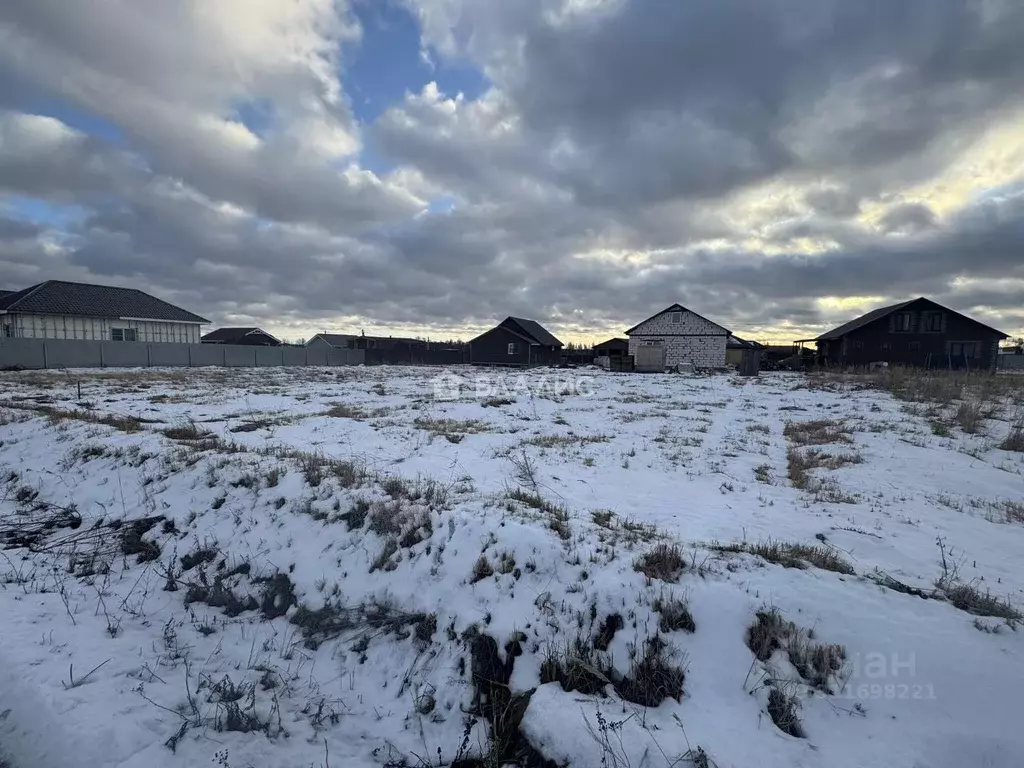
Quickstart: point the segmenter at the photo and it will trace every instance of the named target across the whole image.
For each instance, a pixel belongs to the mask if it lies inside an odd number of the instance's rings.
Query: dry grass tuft
[[[569,509],[563,505],[554,503],[544,498],[540,493],[528,491],[520,488],[516,488],[507,492],[507,497],[546,515],[549,528],[557,533],[564,540],[568,540],[571,536]]]
[[[475,562],[471,573],[470,583],[474,584],[493,575],[494,571],[489,561],[485,555],[481,555]]]
[[[1024,423],[1018,422],[1011,426],[1010,430],[1006,438],[997,446],[1004,451],[1019,452],[1024,452]]]
[[[776,607],[758,609],[753,621],[747,628],[746,643],[758,661],[768,663],[777,651],[784,651],[788,659],[804,681],[813,687],[827,693],[833,693],[833,682],[840,679],[845,666],[846,650],[842,645],[820,643],[813,640],[811,632],[799,629],[794,623],[784,619]]]
[[[692,633],[696,630],[695,623],[688,605],[685,601],[672,595],[666,596],[660,596],[653,601],[652,609],[659,614],[659,630],[664,633],[680,630]]]
[[[471,419],[465,420],[446,418],[434,419],[430,418],[418,418],[413,421],[415,427],[428,432],[433,436],[441,436],[453,443],[460,443],[466,434],[473,434],[487,432],[489,427],[486,422]]]
[[[834,470],[847,465],[863,463],[864,459],[860,454],[854,453],[831,454],[813,448],[804,450],[794,447],[790,447],[787,452],[787,466],[788,476],[794,488],[812,491],[816,488],[814,480],[809,474],[811,470],[822,468]]]
[[[587,435],[559,435],[552,434],[548,435],[538,435],[524,440],[522,444],[527,445],[544,448],[569,447],[573,446],[582,447],[588,444],[606,442],[610,439],[606,436],[597,434]]]
[[[199,441],[215,437],[212,433],[202,430],[193,422],[175,426],[163,430],[163,434],[170,439],[182,441]]]
[[[651,579],[657,579],[668,582],[677,582],[686,564],[681,548],[677,545],[671,545],[662,543],[638,558],[634,563],[634,570],[643,574]]]
[[[965,433],[974,434],[982,432],[985,420],[990,414],[989,410],[985,403],[978,399],[971,398],[961,401],[958,405],[954,417],[955,421]]]
[[[677,658],[678,654],[657,635],[647,641],[642,655],[632,660],[629,671],[626,676],[615,684],[616,690],[624,700],[647,707],[658,707],[666,698],[678,701],[682,698],[685,673]]]
[[[954,583],[942,587],[942,591],[954,606],[968,613],[979,616],[988,616],[1001,618],[1012,624],[1016,624],[1024,620],[1024,615],[1006,599],[992,595],[988,590],[983,592],[973,585],[964,583]]]
[[[346,418],[356,420],[360,420],[368,416],[367,411],[361,407],[342,403],[333,404],[331,408],[324,412],[325,416],[336,418]]]
[[[843,443],[848,444],[853,442],[849,428],[842,421],[827,419],[821,419],[802,422],[787,422],[783,431],[783,435],[796,445],[820,445],[834,443]]]
[[[553,644],[549,645],[541,665],[540,674],[541,684],[559,682],[565,692],[578,692],[589,695],[603,694],[607,686],[612,684],[613,671],[610,658],[602,652],[597,650],[589,639],[581,635],[572,642],[561,646]]]
[[[793,695],[784,691],[777,687],[770,687],[767,710],[773,722],[780,730],[789,735],[798,738],[806,738],[806,733],[798,715],[800,704],[799,700]]]
[[[789,568],[805,569],[808,565],[846,575],[855,575],[855,570],[851,564],[841,556],[837,550],[827,545],[814,545],[799,543],[787,543],[769,539],[755,544],[745,543],[714,547],[720,551],[735,552],[746,552],[760,557],[770,562]]]

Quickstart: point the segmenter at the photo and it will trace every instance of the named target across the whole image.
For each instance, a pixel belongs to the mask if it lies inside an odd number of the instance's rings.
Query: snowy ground
[[[1024,738],[1018,722],[1024,639],[1012,616],[1024,602],[1024,453],[1000,448],[1021,413],[1010,395],[968,435],[948,413],[852,385],[819,386],[801,376],[645,376],[583,371],[558,392],[553,371],[535,371],[482,398],[471,384],[454,401],[435,398],[435,368],[366,368],[3,374],[0,421],[0,756],[17,768],[80,766],[435,766],[508,765],[639,766],[1001,768],[1021,766]],[[747,636],[757,611],[773,634]]]

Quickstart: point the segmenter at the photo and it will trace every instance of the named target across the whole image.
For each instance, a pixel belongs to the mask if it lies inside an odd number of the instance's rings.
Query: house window
[[[941,332],[942,328],[942,313],[938,312],[930,312],[925,315],[925,330],[928,332]]]
[[[137,330],[132,328],[111,328],[111,341],[128,341],[132,342],[137,341]]]
[[[894,331],[899,332],[908,332],[911,330],[912,318],[912,313],[897,313],[894,317]]]
[[[950,345],[950,353],[952,357],[977,358],[978,345],[977,342],[952,342]]]
[[[13,326],[10,324],[3,324],[3,336],[7,338],[13,338]]]
[[[680,312],[671,312],[670,324],[681,324],[682,313]]]
[[[887,353],[890,351],[890,343],[886,341],[887,342],[881,342],[881,351]]]
[[[515,355],[517,352],[517,343],[513,342],[509,342],[507,348],[507,355]]]

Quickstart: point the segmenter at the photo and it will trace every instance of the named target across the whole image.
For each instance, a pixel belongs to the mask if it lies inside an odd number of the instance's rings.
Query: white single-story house
[[[673,304],[626,331],[630,354],[639,359],[638,351],[639,347],[660,347],[664,354],[664,367],[671,368],[681,365],[689,365],[701,369],[725,367],[727,342],[731,334],[729,330],[678,304]]]
[[[134,289],[52,280],[17,291],[0,296],[0,336],[12,338],[72,339],[116,341],[200,343],[202,325],[211,321],[138,290]]]

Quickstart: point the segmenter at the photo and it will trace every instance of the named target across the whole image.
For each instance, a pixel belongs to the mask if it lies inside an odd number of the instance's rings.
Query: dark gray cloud
[[[948,157],[950,135],[962,142],[965,131],[976,132],[1003,109],[1019,103],[1024,67],[1019,41],[1024,32],[1024,6],[1014,2],[978,3],[961,0],[927,0],[848,2],[844,0],[731,0],[667,3],[639,0],[609,4],[611,9],[551,23],[555,3],[470,3],[409,0],[425,19],[471,21],[477,33],[467,40],[463,52],[479,59],[508,94],[533,141],[547,148],[557,141],[573,148],[563,155],[558,177],[584,201],[620,205],[674,197],[710,197],[783,172],[824,174],[896,170],[905,184],[910,173],[925,177]]]
[[[452,98],[432,87],[408,96],[368,127],[356,124],[344,95],[338,48],[358,37],[344,2],[229,0],[200,20],[187,7],[148,0],[114,18],[101,0],[85,0],[72,9],[50,3],[4,5],[0,12],[0,170],[0,261],[0,286],[15,287],[49,276],[133,284],[216,319],[308,331],[355,324],[415,328],[440,334],[473,329],[508,314],[536,316],[568,335],[596,336],[625,327],[678,300],[740,332],[799,336],[846,319],[816,302],[819,297],[899,298],[927,294],[1013,330],[1024,325],[1017,289],[995,290],[992,280],[1024,281],[1024,168],[1000,168],[999,189],[981,195],[959,194],[960,208],[927,200],[927,189],[968,183],[942,177],[992,126],[1011,125],[1024,109],[1024,6],[1012,1],[922,0],[852,3],[841,0],[609,0],[586,11],[562,0],[409,0],[436,55],[477,63],[495,86],[477,101]],[[113,142],[28,113],[29,93],[97,115],[120,131]],[[28,222],[4,209],[4,198],[45,200],[71,211],[59,221]],[[237,104],[256,99],[271,103],[273,117],[257,137],[230,119]],[[398,170],[380,177],[358,167],[364,139]],[[450,212],[425,213],[426,199],[454,199]],[[247,13],[247,25],[228,25],[232,13]]]
[[[880,223],[881,228],[888,233],[911,233],[928,230],[938,226],[934,211],[929,206],[919,203],[909,203],[895,206],[886,212]]]

